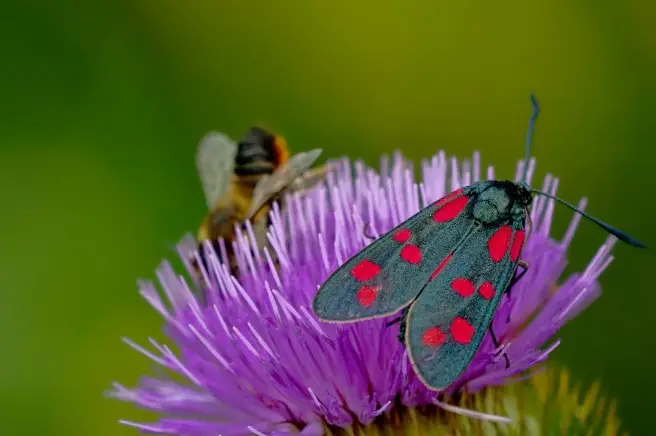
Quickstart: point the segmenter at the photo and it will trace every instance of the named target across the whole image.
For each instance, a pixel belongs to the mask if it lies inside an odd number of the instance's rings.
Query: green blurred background
[[[205,206],[192,159],[197,142],[206,131],[218,128],[237,138],[253,123],[262,122],[285,135],[293,151],[322,146],[325,159],[348,154],[377,166],[378,155],[400,147],[415,161],[442,148],[463,157],[480,148],[485,163],[494,163],[500,176],[510,176],[522,151],[531,90],[540,98],[543,110],[537,129],[538,178],[550,171],[561,177],[560,195],[572,201],[588,194],[590,211],[654,246],[656,233],[652,224],[656,127],[652,121],[656,89],[656,13],[652,1],[416,1],[412,2],[196,1],[37,2],[12,0],[4,2],[1,16],[0,183],[1,195],[0,296],[0,408],[3,412],[3,435],[127,435],[136,433],[117,424],[118,418],[137,419],[148,416],[129,405],[105,399],[103,393],[114,379],[130,385],[151,368],[147,360],[120,343],[123,334],[143,343],[149,334],[161,338],[161,319],[137,295],[135,278],[150,277],[162,257],[174,258],[173,245],[185,231],[195,231]],[[656,307],[652,253],[619,245],[616,260],[603,278],[605,296],[562,332],[563,343],[554,359],[568,365],[583,384],[601,377],[605,391],[619,399],[619,412],[632,434],[652,434],[655,372],[653,313]],[[586,222],[577,234],[571,252],[571,268],[581,269],[607,235]],[[554,228],[559,236],[572,214],[559,207]]]

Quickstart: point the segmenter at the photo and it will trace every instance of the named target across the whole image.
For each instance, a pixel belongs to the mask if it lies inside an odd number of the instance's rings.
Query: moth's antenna
[[[557,197],[535,189],[532,189],[533,192],[555,200],[577,213],[600,226],[602,228],[622,241],[639,248],[646,248],[648,247],[627,234],[600,220],[585,213],[577,208],[573,205]]]
[[[540,110],[539,103],[533,93],[531,93],[530,98],[533,108],[531,116],[528,122],[528,128],[526,136],[525,154],[524,165],[524,169],[523,174],[520,180],[526,181],[528,173],[529,161],[531,153],[531,148],[535,125],[535,121],[537,120]]]

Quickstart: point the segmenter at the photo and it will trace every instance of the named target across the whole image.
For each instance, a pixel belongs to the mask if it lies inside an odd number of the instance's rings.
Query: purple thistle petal
[[[145,378],[132,390],[116,384],[111,396],[160,413],[165,417],[155,424],[126,423],[149,433],[201,435],[296,434],[321,435],[323,422],[344,428],[357,421],[366,425],[399,401],[406,407],[434,404],[436,393],[426,388],[416,376],[395,329],[384,325],[395,317],[344,325],[317,322],[310,308],[318,286],[343,262],[371,242],[366,232],[379,236],[431,203],[460,187],[481,179],[481,155],[460,163],[442,152],[420,163],[422,179],[418,184],[413,177],[413,165],[398,153],[382,159],[380,175],[359,162],[335,161],[326,183],[302,195],[286,195],[284,209],[274,205],[267,237],[270,247],[257,249],[252,226],[237,231],[234,247],[241,279],[232,277],[209,243],[205,244],[208,269],[201,272],[207,286],[204,305],[198,302],[188,284],[164,261],[156,271],[167,305],[151,282],[139,282],[143,297],[165,318],[167,334],[180,352],[176,353],[152,340],[150,351],[126,339],[128,344],[160,366],[188,380],[186,384],[162,378]],[[555,201],[537,196],[530,212],[532,226],[521,257],[530,263],[530,269],[502,301],[492,322],[501,345],[497,350],[488,334],[469,367],[449,391],[465,388],[470,391],[509,382],[528,371],[539,369],[559,342],[549,342],[563,324],[581,312],[601,294],[597,279],[612,260],[610,253],[616,238],[608,238],[583,273],[573,274],[560,285],[556,285],[567,263],[565,255],[581,217],[576,214],[560,242],[549,237]],[[177,248],[190,272],[189,255],[198,256],[194,239],[188,236]],[[548,174],[541,189],[551,194],[556,192],[558,180]],[[535,159],[529,160],[528,181],[534,173]],[[511,360],[509,369],[500,355],[503,350]],[[519,162],[515,179],[523,172],[524,162]],[[486,177],[494,178],[494,168],[487,167]],[[226,252],[222,242],[220,255]]]

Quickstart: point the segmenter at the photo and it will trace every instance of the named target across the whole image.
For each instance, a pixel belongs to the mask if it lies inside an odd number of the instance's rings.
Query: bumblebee
[[[266,246],[266,232],[269,224],[269,213],[273,203],[286,191],[294,191],[308,188],[324,177],[327,166],[308,171],[323,150],[316,149],[291,156],[284,138],[273,134],[260,127],[252,127],[241,141],[235,144],[231,139],[222,133],[212,132],[206,135],[199,144],[196,156],[196,164],[208,207],[209,213],[201,224],[197,237],[198,249],[202,263],[207,267],[203,246],[203,241],[210,241],[223,263],[228,264],[233,275],[238,272],[232,244],[235,239],[235,226],[241,226],[246,219],[250,219],[254,231],[257,244],[261,247]],[[223,238],[225,244],[227,259],[223,259],[218,238]],[[194,259],[192,266],[198,271],[198,265]]]

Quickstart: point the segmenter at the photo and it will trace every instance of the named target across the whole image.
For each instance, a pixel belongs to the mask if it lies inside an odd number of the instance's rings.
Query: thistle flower
[[[359,162],[337,161],[326,183],[302,195],[288,196],[284,212],[274,206],[268,238],[273,251],[258,249],[248,222],[245,233],[238,232],[235,248],[241,279],[232,277],[208,244],[208,269],[204,271],[204,302],[195,297],[197,285],[190,285],[165,262],[157,269],[157,277],[171,307],[167,307],[152,283],[140,283],[142,296],[165,318],[167,335],[178,348],[177,354],[150,338],[154,353],[125,338],[125,342],[167,370],[187,380],[179,382],[164,376],[145,378],[133,390],[116,384],[110,395],[164,415],[157,423],[143,424],[121,421],[147,432],[162,434],[220,435],[421,434],[479,434],[485,428],[511,427],[535,434],[578,434],[578,430],[604,429],[605,434],[616,434],[618,427],[613,405],[596,397],[598,386],[584,400],[569,389],[566,376],[551,369],[536,375],[560,341],[548,342],[562,325],[582,311],[601,294],[597,279],[611,261],[612,236],[599,248],[585,270],[557,283],[566,265],[566,252],[581,217],[575,214],[564,236],[558,241],[549,236],[555,202],[545,197],[535,198],[531,212],[532,230],[521,255],[532,267],[502,300],[493,320],[493,329],[503,345],[496,350],[489,333],[465,373],[446,391],[438,394],[427,389],[414,373],[403,345],[397,339],[398,328],[385,325],[395,317],[344,325],[322,324],[311,313],[311,303],[319,285],[343,262],[371,242],[366,231],[378,236],[450,192],[480,179],[480,155],[460,164],[441,152],[421,164],[422,182],[415,184],[412,164],[397,153],[392,159],[382,158],[380,174]],[[196,249],[190,236],[179,245],[179,252],[189,270],[189,253]],[[547,174],[541,191],[555,195],[559,180]],[[505,423],[489,414],[508,416],[513,422]],[[536,162],[531,159],[528,171],[529,183]],[[494,179],[494,169],[488,166],[487,179]],[[516,179],[523,171],[524,162],[519,162]],[[479,415],[456,407],[478,410]],[[505,351],[510,367],[500,356]],[[585,208],[585,198],[577,206]]]

